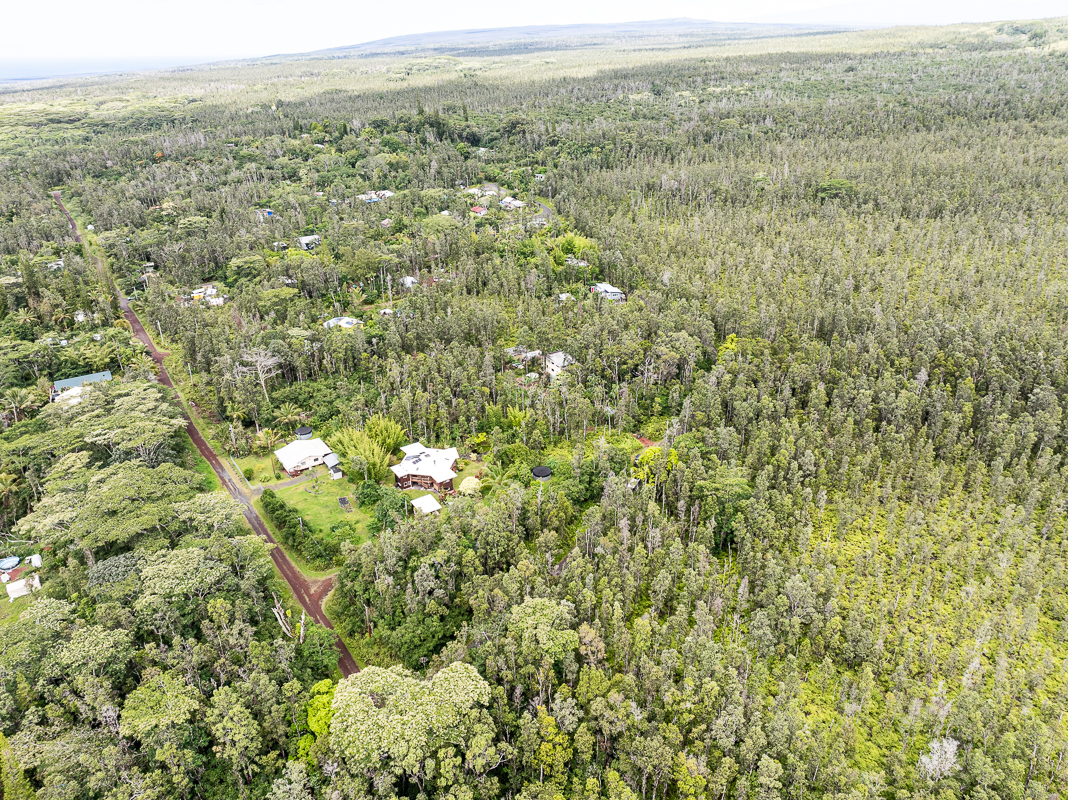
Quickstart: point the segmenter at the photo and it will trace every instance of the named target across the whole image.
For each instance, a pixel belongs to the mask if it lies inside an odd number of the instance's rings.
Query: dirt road
[[[227,491],[244,506],[244,514],[253,530],[269,542],[276,545],[271,551],[272,557],[279,571],[290,587],[295,597],[312,619],[333,631],[333,626],[323,610],[322,605],[333,586],[333,579],[329,578],[318,581],[309,581],[291,561],[275,540],[249,499],[240,491],[214,451],[187,415],[185,415],[189,435],[200,453],[209,463]],[[156,348],[137,316],[130,308],[128,299],[123,297],[120,302],[125,319],[131,324],[134,335],[146,345],[152,358],[158,365],[161,383],[174,390],[174,385],[163,363],[164,354]],[[339,664],[342,674],[346,676],[359,672],[358,666],[342,640],[338,636],[337,643],[341,656]],[[72,218],[62,202],[59,191],[52,195],[70,221],[75,240],[80,243],[82,239]]]

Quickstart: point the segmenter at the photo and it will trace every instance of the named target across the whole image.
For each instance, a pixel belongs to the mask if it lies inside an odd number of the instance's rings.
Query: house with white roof
[[[554,378],[563,372],[567,367],[576,363],[575,359],[564,351],[556,351],[545,356],[545,372],[552,378]]]
[[[601,282],[591,287],[591,294],[600,296],[611,302],[624,301],[627,299],[626,293],[610,284]]]
[[[453,481],[457,475],[455,471],[459,453],[456,448],[439,449],[427,447],[420,442],[417,442],[401,447],[404,457],[400,463],[390,467],[396,477],[396,487],[403,490],[417,487],[442,492],[453,493]]]
[[[326,456],[333,454],[331,448],[320,438],[304,440],[297,440],[275,451],[275,455],[285,471],[292,477],[296,477],[303,472],[317,465],[325,463]]]
[[[362,327],[364,324],[362,320],[346,316],[332,318],[324,321],[323,326],[327,328],[340,327],[344,329],[350,329],[356,327]]]

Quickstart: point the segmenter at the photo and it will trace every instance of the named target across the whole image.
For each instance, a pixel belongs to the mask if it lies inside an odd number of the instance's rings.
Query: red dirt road
[[[310,582],[291,561],[273,537],[251,502],[236,486],[215,452],[202,436],[187,414],[186,419],[187,431],[198,450],[211,466],[228,492],[244,506],[244,515],[255,532],[276,546],[271,549],[271,555],[279,571],[304,609],[313,620],[332,630],[334,626],[323,611],[322,604],[335,583],[332,578]],[[164,354],[156,348],[136,315],[130,308],[127,298],[119,298],[125,319],[131,324],[135,336],[145,344],[159,369],[161,383],[173,390],[174,385],[163,363]],[[339,667],[344,677],[354,674],[360,670],[343,641],[338,636],[336,642],[340,654]],[[81,237],[72,218],[62,202],[59,192],[54,192],[53,196],[60,208],[70,221],[75,241],[82,242]]]
[[[291,588],[294,595],[313,620],[333,630],[333,625],[322,610],[322,603],[333,587],[333,579],[329,578],[311,583],[293,564],[279,545],[271,549],[272,557],[279,571]],[[249,499],[236,487],[231,477],[212,448],[202,436],[190,418],[186,415],[188,433],[200,453],[209,463],[231,496],[243,504],[245,516],[254,531],[273,544],[277,543]],[[126,298],[122,298],[121,303],[125,319],[130,322],[135,336],[146,345],[152,358],[158,364],[161,384],[173,389],[173,384],[163,363],[164,354],[155,347],[137,316],[130,308]],[[344,676],[355,674],[360,669],[339,636],[336,642],[341,655],[339,666]]]

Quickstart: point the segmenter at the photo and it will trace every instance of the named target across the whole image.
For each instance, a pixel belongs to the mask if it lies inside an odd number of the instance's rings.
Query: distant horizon
[[[179,53],[133,54],[109,57],[95,55],[72,56],[70,47],[62,48],[62,56],[41,58],[39,48],[24,57],[0,57],[0,82],[26,82],[99,76],[124,73],[201,67],[213,64],[276,57],[293,57],[356,48],[408,38],[437,38],[474,32],[506,33],[522,29],[642,25],[686,19],[706,25],[829,27],[868,29],[902,26],[940,26],[956,24],[981,24],[1013,19],[1048,19],[1068,13],[1068,9],[1055,7],[1060,0],[1026,0],[1010,3],[999,0],[980,0],[963,5],[957,1],[925,3],[920,0],[905,1],[890,9],[874,8],[865,0],[819,6],[824,0],[759,0],[752,19],[731,18],[730,12],[717,19],[688,16],[686,0],[677,1],[664,7],[666,12],[676,10],[682,12],[651,19],[540,22],[518,21],[514,24],[490,24],[400,32],[381,27],[368,29],[368,39],[356,34],[347,42],[339,44],[320,42],[308,47],[274,48],[266,40],[255,52],[237,43],[228,53],[223,50]],[[436,46],[447,46],[449,41],[436,41]],[[1039,13],[1028,14],[1011,12],[1031,11]]]

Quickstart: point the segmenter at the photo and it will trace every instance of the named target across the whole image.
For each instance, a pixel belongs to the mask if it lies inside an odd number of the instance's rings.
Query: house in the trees
[[[458,454],[456,448],[438,449],[428,447],[418,442],[401,447],[404,457],[399,464],[390,467],[396,477],[396,487],[403,490],[415,487],[441,492],[452,493]]]
[[[346,316],[330,318],[322,323],[325,328],[340,327],[344,329],[351,329],[357,327],[363,327],[365,323],[362,320]]]
[[[402,277],[400,282],[404,288],[411,290],[420,283],[415,277],[409,276]]]
[[[626,294],[621,290],[608,283],[601,282],[594,285],[590,290],[592,295],[602,297],[610,302],[616,302],[625,301],[627,298]]]
[[[50,399],[53,403],[62,396],[65,392],[69,392],[75,389],[79,389],[84,385],[99,382],[106,382],[112,380],[112,375],[109,369],[101,372],[84,375],[57,381],[51,386]]]
[[[518,365],[525,365],[542,356],[542,350],[529,350],[525,347],[521,345],[514,346],[516,347],[507,348],[503,351],[505,355],[513,359],[513,364]]]
[[[310,251],[321,245],[321,237],[318,235],[310,235],[297,238],[298,246],[303,250]]]
[[[275,456],[290,477],[295,477],[317,465],[325,463],[325,458],[333,453],[331,449],[320,437],[306,440],[299,439],[275,451]]]
[[[575,359],[564,351],[556,351],[545,356],[545,371],[551,379],[556,377],[562,373],[566,368],[576,363]]]

